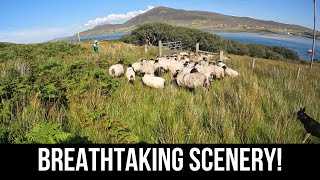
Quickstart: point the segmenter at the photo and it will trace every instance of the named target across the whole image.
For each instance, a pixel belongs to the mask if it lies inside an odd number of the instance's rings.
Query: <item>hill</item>
[[[200,29],[213,30],[236,31],[265,31],[279,33],[287,33],[302,34],[311,33],[312,31],[308,28],[297,25],[286,24],[270,21],[259,20],[247,17],[242,17],[230,16],[216,13],[212,12],[198,11],[190,11],[165,7],[157,7],[150,10],[131,19],[123,24],[118,24],[110,25],[112,24],[100,25],[86,31],[80,33],[80,36],[83,37],[93,36],[118,32],[128,32],[138,26],[146,23],[155,22],[160,22],[178,26],[190,27]],[[64,40],[76,39],[77,35],[71,36],[73,37],[64,38]]]
[[[283,29],[299,31],[310,31],[310,29],[301,26],[295,25],[286,24],[270,21],[259,20],[247,17],[242,17],[230,16],[211,12],[201,11],[190,11],[178,9],[169,8],[165,7],[157,7],[143,14],[139,15],[123,24],[126,26],[134,26],[147,23],[154,22],[165,22],[171,24],[183,26],[202,28],[217,28],[221,27],[230,28],[242,27],[248,29],[264,29],[268,30],[275,29]]]

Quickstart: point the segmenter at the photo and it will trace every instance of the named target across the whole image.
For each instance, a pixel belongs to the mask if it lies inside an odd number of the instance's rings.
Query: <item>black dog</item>
[[[304,141],[305,143],[306,139],[311,135],[320,138],[320,123],[315,120],[309,116],[305,113],[305,107],[303,108],[301,108],[297,113],[298,118],[304,126],[304,127],[308,134],[307,135]]]

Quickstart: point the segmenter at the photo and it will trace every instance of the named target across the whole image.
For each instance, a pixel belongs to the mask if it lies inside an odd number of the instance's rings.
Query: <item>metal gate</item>
[[[182,43],[181,41],[167,42],[161,43],[163,42],[159,41],[159,54],[160,56],[165,55],[171,55],[177,53],[177,52],[182,50]]]

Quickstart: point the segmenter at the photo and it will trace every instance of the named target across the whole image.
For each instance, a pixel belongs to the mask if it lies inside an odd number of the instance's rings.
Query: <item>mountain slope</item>
[[[229,16],[211,12],[199,11],[189,11],[164,7],[157,7],[143,14],[137,16],[124,24],[126,26],[134,26],[139,24],[143,24],[149,22],[166,22],[183,25],[184,24],[194,25],[212,27],[210,26],[218,27],[222,25],[224,27],[248,27],[255,28],[260,27],[260,28],[264,27],[264,29],[272,29],[276,28],[281,29],[287,29],[299,31],[309,31],[310,29],[301,26],[295,25],[286,24],[270,21],[259,20],[247,17],[243,17]]]
[[[141,14],[122,24],[114,24],[100,25],[86,31],[80,33],[80,37],[85,37],[98,35],[107,34],[118,32],[126,32],[130,31],[139,25],[152,22],[160,22],[169,24],[173,25],[189,27],[200,29],[220,30],[229,31],[269,31],[277,33],[288,33],[303,34],[306,32],[312,32],[308,28],[297,25],[285,24],[272,21],[259,20],[247,17],[242,17],[230,16],[211,12],[201,11],[190,11],[178,9],[169,8],[165,7],[157,7],[150,10],[145,13]],[[78,35],[75,35],[64,39],[76,39]]]

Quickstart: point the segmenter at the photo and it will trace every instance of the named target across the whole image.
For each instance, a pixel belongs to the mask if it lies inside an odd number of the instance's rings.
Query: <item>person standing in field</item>
[[[95,59],[95,61],[98,60],[99,52],[99,47],[98,42],[99,41],[95,40],[93,46],[94,53]]]
[[[99,41],[95,40],[93,46],[94,53],[97,54],[99,53],[99,47],[98,42]]]

